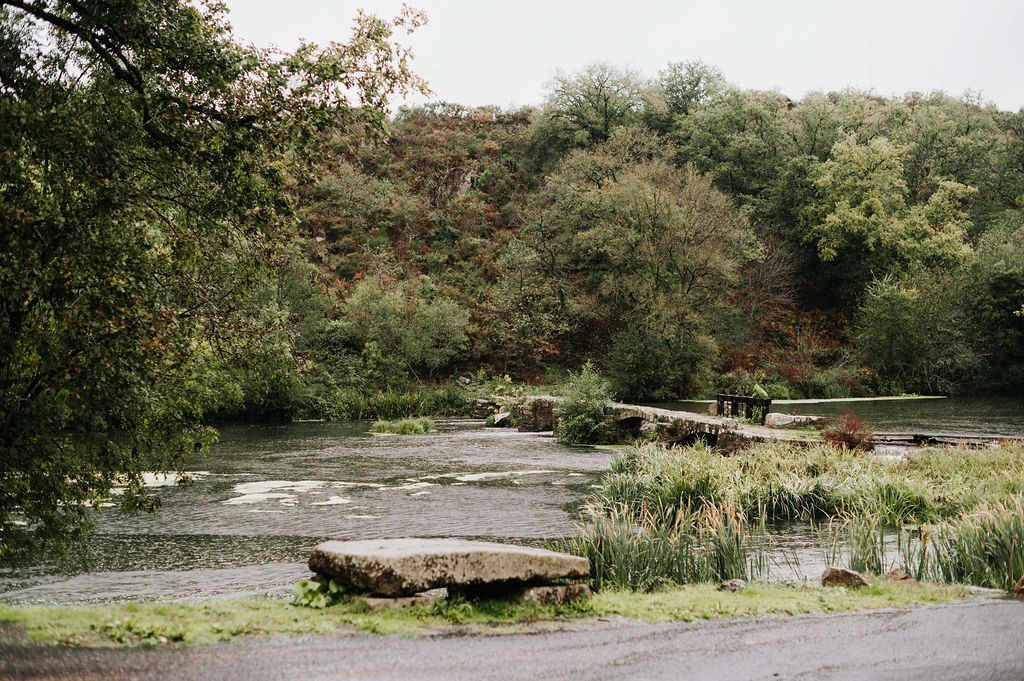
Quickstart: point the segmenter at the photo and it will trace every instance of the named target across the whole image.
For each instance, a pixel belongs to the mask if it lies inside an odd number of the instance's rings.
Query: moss
[[[656,622],[761,614],[793,614],[811,612],[832,612],[946,602],[967,596],[962,590],[925,584],[880,584],[854,591],[807,586],[753,584],[740,593],[720,592],[712,585],[697,585],[647,594],[610,591],[597,594],[591,602],[564,606],[514,604],[498,600],[471,601],[455,597],[427,606],[419,605],[403,610],[369,611],[358,598],[321,609],[310,609],[271,599],[222,600],[196,603],[172,602],[119,604],[83,607],[22,607],[0,606],[0,621],[20,627],[31,643],[90,646],[197,645],[229,640],[241,636],[281,634],[329,634],[351,629],[382,634],[417,635],[479,630],[518,631],[526,626],[612,615]]]

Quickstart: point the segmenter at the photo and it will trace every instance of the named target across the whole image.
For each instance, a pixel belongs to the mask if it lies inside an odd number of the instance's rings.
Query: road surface
[[[619,620],[584,624],[576,630],[504,635],[458,635],[406,638],[347,633],[331,636],[252,638],[209,647],[177,650],[120,650],[45,648],[11,645],[0,647],[0,679],[182,680],[191,679],[235,681],[349,679],[401,680],[433,679],[477,681],[608,680],[648,681],[689,679],[734,680],[824,679],[923,681],[974,679],[989,681],[1024,681],[1024,600],[989,596],[958,604],[844,614],[744,618],[652,625]]]

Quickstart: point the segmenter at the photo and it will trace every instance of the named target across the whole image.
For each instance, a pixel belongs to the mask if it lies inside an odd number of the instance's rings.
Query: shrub
[[[830,399],[839,399],[851,397],[851,386],[850,381],[840,370],[833,368],[815,373],[808,381],[806,387],[807,398]]]
[[[409,435],[423,434],[431,432],[434,428],[433,422],[426,418],[417,418],[415,419],[404,419],[396,421],[376,421],[370,428],[371,432],[392,434]]]
[[[822,430],[822,435],[826,442],[834,446],[849,449],[868,451],[873,449],[872,439],[875,433],[862,418],[852,417],[848,414],[843,414]]]
[[[566,390],[564,398],[557,404],[556,416],[558,420],[558,441],[567,444],[599,444],[608,439],[604,417],[604,408],[612,399],[607,381],[595,371],[592,365],[588,362],[579,373],[573,376]]]

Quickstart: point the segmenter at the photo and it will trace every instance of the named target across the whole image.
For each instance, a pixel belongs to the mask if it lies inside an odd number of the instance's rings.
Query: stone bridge
[[[628,442],[638,438],[643,430],[655,429],[658,440],[667,444],[692,444],[700,440],[713,445],[725,445],[729,440],[772,439],[774,434],[767,428],[741,426],[737,420],[696,413],[617,403],[605,406],[605,418],[614,442]],[[549,396],[533,396],[519,398],[497,397],[477,400],[475,411],[476,418],[484,418],[490,413],[510,412],[515,416],[518,430],[525,432],[551,431],[557,435],[557,420],[554,415],[556,404],[560,398]]]

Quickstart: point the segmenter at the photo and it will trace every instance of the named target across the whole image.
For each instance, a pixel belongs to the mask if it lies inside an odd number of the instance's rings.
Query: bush
[[[607,434],[604,413],[605,406],[613,400],[606,380],[594,370],[593,366],[588,362],[577,375],[573,376],[566,390],[564,399],[557,403],[556,414],[558,421],[558,441],[567,444],[599,444],[607,440]]]
[[[850,381],[837,369],[828,369],[817,373],[807,382],[806,394],[808,398],[829,399],[837,399],[848,398],[852,395]]]
[[[435,429],[433,422],[426,418],[418,418],[416,419],[405,419],[394,421],[376,421],[370,428],[371,432],[392,434],[409,435],[425,434],[430,432]]]
[[[834,446],[849,449],[868,451],[873,449],[872,441],[874,432],[863,419],[844,414],[838,418],[822,430],[822,435],[826,442]]]

